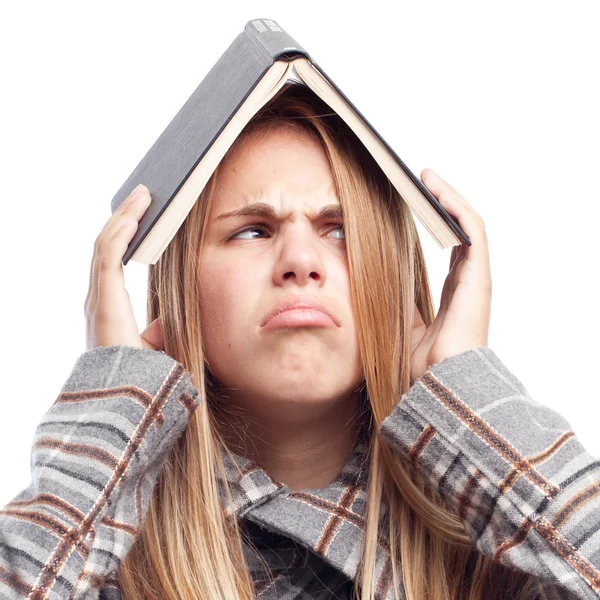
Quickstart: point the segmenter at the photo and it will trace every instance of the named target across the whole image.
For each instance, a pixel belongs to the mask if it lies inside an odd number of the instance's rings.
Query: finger
[[[479,262],[488,260],[488,247],[487,236],[485,230],[485,226],[481,217],[457,199],[456,195],[452,193],[442,192],[439,197],[438,200],[448,214],[456,220],[461,228],[471,240],[471,247],[461,242],[460,246],[466,246],[462,249],[457,249],[457,254],[454,258],[460,261],[460,257]]]
[[[473,261],[481,259],[482,263],[488,260],[487,251],[487,238],[482,218],[458,192],[430,168],[426,168],[421,173],[421,178],[423,182],[447,212],[455,219],[471,241],[478,248],[468,247],[461,251],[463,257]],[[450,268],[462,259],[453,253],[450,260]]]
[[[424,168],[420,175],[421,180],[432,193],[436,196],[443,191],[451,191],[455,193],[458,193],[453,187],[431,168]]]
[[[137,222],[142,217],[150,202],[151,198],[148,190],[146,186],[140,185],[135,189],[115,211],[109,219],[101,232],[100,237],[105,236],[111,236],[114,231],[120,227],[120,222],[125,218],[133,217]]]
[[[456,191],[450,184],[434,171],[430,168],[424,168],[420,175],[421,180],[437,199],[442,192],[456,194],[461,201],[468,205],[468,203],[465,198]]]
[[[478,214],[465,197],[460,194],[447,182],[430,168],[425,168],[421,174],[421,179],[426,186],[439,201],[440,195],[451,195],[459,202],[470,209],[475,215],[479,216]]]
[[[98,300],[98,288],[99,266],[107,246],[113,238],[116,232],[133,219],[137,223],[149,206],[151,199],[148,189],[144,186],[138,186],[140,193],[134,196],[135,189],[126,199],[113,214],[107,222],[96,239],[94,246],[94,251],[91,263],[90,272],[90,279],[87,303],[90,307],[94,307]],[[121,262],[126,249],[125,247],[120,258]],[[130,230],[134,225],[129,225]],[[131,241],[132,237],[128,239]]]
[[[90,266],[90,274],[88,294],[86,300],[86,307],[94,307],[98,299],[98,262],[99,258],[103,252],[103,247],[107,240],[111,238],[116,228],[120,228],[123,224],[123,219],[127,214],[129,209],[139,195],[135,191],[144,191],[145,185],[141,189],[139,185],[132,192],[123,202],[111,216],[102,229],[95,240],[92,258]]]
[[[110,238],[105,238],[99,249],[95,264],[96,274],[96,286],[98,297],[94,306],[98,306],[105,299],[109,304],[121,298],[125,289],[125,285],[122,258],[137,229],[138,223],[132,218],[125,218],[119,228],[114,232]]]

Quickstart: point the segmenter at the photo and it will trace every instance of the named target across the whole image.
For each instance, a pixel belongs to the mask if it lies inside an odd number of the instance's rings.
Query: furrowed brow
[[[257,202],[245,206],[239,209],[221,214],[215,220],[221,221],[225,219],[248,216],[276,220],[277,215],[273,206],[262,202]],[[332,204],[324,207],[320,210],[317,216],[317,220],[326,219],[339,219],[343,217],[342,209],[340,204]]]
[[[223,213],[214,220],[222,220],[232,218],[247,216],[260,217],[268,219],[276,219],[277,217],[273,206],[262,202],[258,202],[247,205],[239,209],[229,212]]]
[[[321,209],[317,215],[317,219],[341,219],[343,216],[342,208],[340,204],[330,204]]]

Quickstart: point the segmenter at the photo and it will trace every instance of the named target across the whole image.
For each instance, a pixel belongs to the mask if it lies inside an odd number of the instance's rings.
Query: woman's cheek
[[[211,347],[223,349],[223,345],[234,334],[240,337],[244,333],[239,329],[252,316],[248,313],[253,305],[251,295],[257,288],[251,284],[252,277],[248,275],[248,270],[238,265],[234,266],[222,262],[214,261],[210,268],[203,269],[200,289],[203,326],[202,328],[205,347]]]

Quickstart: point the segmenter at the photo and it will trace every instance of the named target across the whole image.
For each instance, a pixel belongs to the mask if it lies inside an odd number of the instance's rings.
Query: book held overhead
[[[152,201],[142,218],[123,258],[123,265],[130,260],[148,265],[156,263],[181,226],[217,166],[242,130],[257,112],[283,87],[291,82],[306,86],[342,118],[364,145],[404,200],[442,249],[470,242],[465,233],[360,112],[302,47],[274,21],[269,19],[256,19],[250,21],[225,51],[145,155],[111,201],[111,209],[113,213],[140,182],[148,187]]]

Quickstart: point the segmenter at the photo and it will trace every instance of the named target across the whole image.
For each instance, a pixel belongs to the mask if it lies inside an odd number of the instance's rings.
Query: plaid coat
[[[458,510],[473,544],[489,557],[540,579],[535,598],[588,599],[600,597],[600,462],[587,453],[563,417],[532,399],[520,381],[510,372],[491,349],[482,346],[437,363],[414,383],[382,425],[379,433],[397,454],[407,457],[450,505]],[[92,348],[80,356],[58,397],[37,426],[31,456],[32,483],[0,511],[0,599],[120,599],[115,574],[143,521],[159,473],[169,451],[184,430],[199,396],[183,366],[162,352],[118,346]],[[235,498],[223,509],[243,520],[255,544],[244,549],[259,599],[350,598],[363,540],[366,477],[365,442],[360,436],[346,464],[335,480],[325,488],[291,491],[255,464],[236,456],[242,475],[227,462]],[[393,596],[387,540],[381,539],[376,564],[377,599],[390,600]],[[259,555],[271,567],[273,578],[269,580],[260,566]]]

